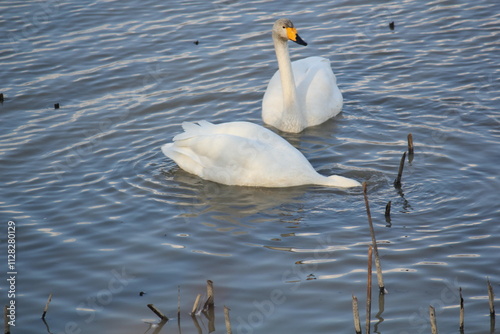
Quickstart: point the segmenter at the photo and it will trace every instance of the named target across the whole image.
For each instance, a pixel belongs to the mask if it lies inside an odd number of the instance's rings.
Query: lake
[[[0,300],[3,306],[15,301],[15,324],[11,333],[152,333],[225,333],[224,306],[229,307],[233,333],[353,333],[352,295],[357,295],[364,329],[368,249],[371,239],[362,189],[345,190],[316,186],[270,189],[219,185],[186,173],[159,150],[179,132],[183,121],[207,120],[211,122],[248,121],[261,124],[261,102],[267,83],[277,68],[270,30],[276,18],[289,17],[308,46],[289,44],[292,60],[315,55],[329,58],[345,100],[342,113],[323,124],[296,134],[278,133],[301,151],[321,174],[338,174],[367,183],[367,191],[387,295],[379,296],[374,274],[371,327],[375,333],[430,333],[429,306],[434,306],[440,333],[458,332],[461,287],[465,309],[465,333],[500,333],[490,322],[486,279],[500,295],[500,119],[499,38],[500,4],[491,0],[467,1],[264,1],[50,1],[4,1],[1,5],[0,69],[1,117],[0,150],[2,239]],[[215,295],[214,319],[189,315],[197,295],[206,293],[206,280],[213,280]],[[392,185],[410,132],[414,138],[415,154],[406,160],[400,189]],[[158,318],[146,305],[153,304],[171,320],[157,328]],[[15,244],[15,261],[9,261],[7,245]],[[44,322],[40,319],[50,293],[52,297]],[[392,201],[390,220],[385,217],[387,202]]]

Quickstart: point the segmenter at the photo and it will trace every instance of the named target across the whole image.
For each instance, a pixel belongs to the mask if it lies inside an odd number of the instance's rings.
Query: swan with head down
[[[337,175],[325,176],[316,172],[305,156],[284,139],[272,131],[254,123],[246,122],[230,122],[218,124],[213,124],[206,121],[201,121],[196,123],[184,122],[182,126],[185,131],[173,137],[173,142],[164,145],[160,148],[165,155],[176,162],[183,170],[207,180],[223,184],[230,185],[260,187],[286,187],[312,184],[326,186],[343,188],[356,187],[361,185],[358,181]]]
[[[275,22],[272,31],[274,46],[279,68],[271,79],[264,95],[262,105],[262,117],[264,122],[282,131],[287,132],[297,133],[308,127],[318,125],[335,116],[341,111],[343,103],[343,97],[337,85],[336,78],[332,70],[328,59],[321,57],[310,57],[291,62],[288,49],[288,40],[293,41],[301,45],[307,45],[298,34],[292,22],[288,19],[282,18]]]

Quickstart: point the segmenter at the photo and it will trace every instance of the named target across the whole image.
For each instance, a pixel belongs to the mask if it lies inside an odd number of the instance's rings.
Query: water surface
[[[490,332],[486,277],[499,292],[499,143],[500,135],[498,43],[499,5],[494,1],[409,1],[405,2],[325,1],[188,1],[113,1],[71,2],[5,2],[0,5],[2,36],[0,40],[1,124],[0,147],[2,194],[0,210],[4,227],[10,219],[17,225],[17,324],[12,332],[144,333],[157,318],[145,305],[153,303],[169,317],[176,318],[179,286],[182,333],[199,333],[189,314],[196,295],[205,291],[205,280],[214,281],[216,294],[216,333],[224,333],[223,305],[230,307],[234,333],[352,333],[351,296],[355,293],[363,304],[366,297],[366,254],[370,238],[362,192],[309,186],[284,189],[229,187],[205,181],[181,170],[158,149],[181,130],[181,122],[205,119],[212,122],[243,120],[262,124],[259,107],[267,83],[277,66],[269,32],[276,17],[291,17],[308,47],[291,44],[292,60],[315,55],[329,57],[344,97],[344,111],[334,119],[298,134],[282,134],[323,174],[338,174],[366,182],[388,295],[382,300],[374,293],[372,330],[381,333],[429,333],[428,306],[435,305],[440,332],[458,331],[459,286],[465,298],[467,334]],[[408,133],[413,133],[416,148],[412,162],[407,162],[400,191],[392,186]],[[46,325],[39,319],[49,293],[53,293]],[[161,333],[179,332],[175,319],[161,328]],[[386,202],[392,201],[391,222],[384,218]],[[204,333],[208,333],[208,321],[202,315],[197,318]],[[8,303],[6,286],[1,285],[1,302]]]

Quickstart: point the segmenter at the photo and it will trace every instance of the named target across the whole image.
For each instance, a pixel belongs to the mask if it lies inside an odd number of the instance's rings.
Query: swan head
[[[325,177],[323,184],[325,185],[342,188],[360,187],[363,185],[362,184],[355,180],[341,176],[337,175],[330,175],[332,176]]]
[[[293,41],[300,45],[307,46],[307,44],[298,34],[296,29],[290,19],[282,18],[277,20],[274,24],[273,29],[273,37],[279,38],[285,42],[289,40]]]

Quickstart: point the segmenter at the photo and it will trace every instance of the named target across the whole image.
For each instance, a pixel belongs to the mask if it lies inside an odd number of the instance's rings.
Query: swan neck
[[[288,48],[288,42],[280,38],[273,33],[273,38],[278,64],[283,93],[284,109],[285,113],[290,113],[299,115],[300,111],[297,99],[297,95],[295,83]]]

